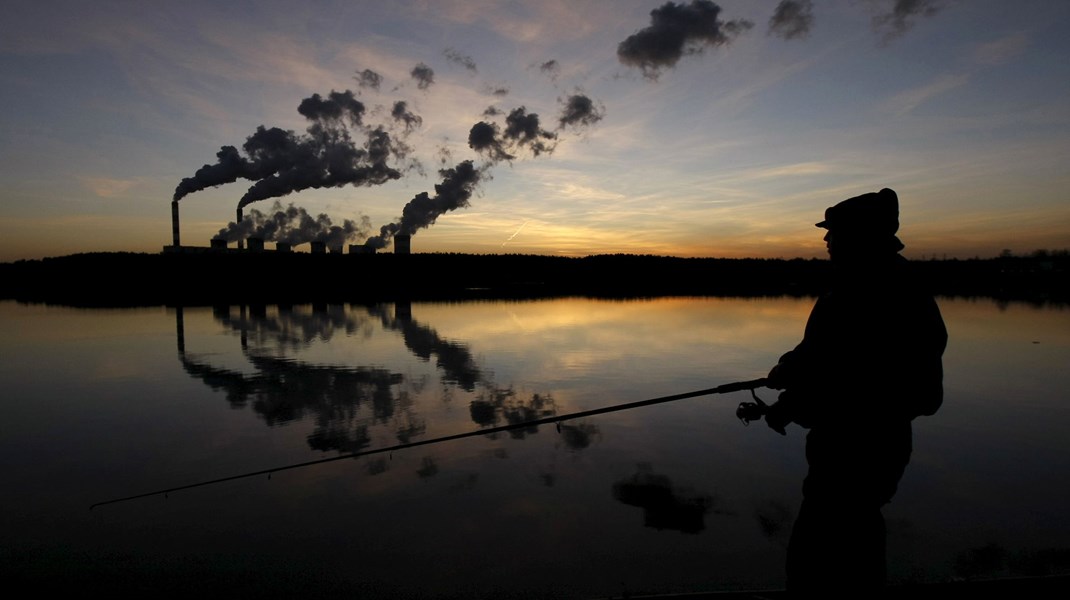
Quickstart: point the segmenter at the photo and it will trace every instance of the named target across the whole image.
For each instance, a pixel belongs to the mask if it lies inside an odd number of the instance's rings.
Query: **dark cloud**
[[[482,116],[486,117],[490,117],[499,116],[505,113],[502,110],[494,106],[488,106],[488,108],[483,111]]]
[[[618,45],[618,58],[623,64],[640,68],[646,77],[656,79],[662,68],[672,68],[681,57],[687,54],[699,54],[709,47],[721,46],[730,42],[736,35],[753,27],[753,23],[745,20],[722,21],[719,17],[721,9],[718,5],[708,0],[693,0],[688,4],[669,2],[651,11],[651,25],[636,32]]]
[[[422,118],[418,115],[410,111],[405,101],[396,101],[391,111],[391,115],[395,120],[404,124],[406,130],[420,127],[422,124]]]
[[[419,89],[424,90],[428,89],[434,82],[434,72],[429,66],[423,63],[419,63],[414,67],[410,73],[411,77],[417,81],[417,85]]]
[[[891,0],[892,6],[887,11],[877,15],[873,19],[873,28],[879,32],[883,32],[884,41],[888,41],[900,36],[909,30],[914,24],[917,18],[933,16],[939,12],[945,3],[943,0]]]
[[[240,222],[233,222],[219,231],[215,238],[233,242],[252,237],[259,238],[265,241],[280,242],[296,245],[312,242],[323,242],[329,247],[339,247],[350,241],[366,237],[371,229],[370,220],[365,216],[359,221],[344,219],[341,224],[335,224],[327,214],[320,214],[314,217],[303,208],[291,204],[285,208],[277,201],[269,212],[265,213],[252,208]]]
[[[365,69],[362,71],[358,71],[354,78],[357,82],[360,88],[371,88],[378,91],[379,90],[383,79],[381,75],[369,69]]]
[[[593,100],[583,94],[574,94],[564,99],[562,112],[559,121],[560,127],[571,126],[590,126],[604,118],[604,108],[596,106]]]
[[[811,0],[782,0],[777,6],[769,21],[769,33],[787,40],[807,37],[813,24],[813,6]]]
[[[475,167],[472,161],[463,161],[454,167],[438,171],[443,180],[434,186],[435,195],[431,196],[426,192],[421,192],[406,204],[398,221],[381,227],[379,235],[368,239],[365,244],[378,249],[385,247],[392,237],[399,234],[412,235],[417,231],[430,226],[444,213],[468,206],[468,202],[484,175],[484,170]]]
[[[503,97],[507,96],[510,92],[509,88],[502,86],[487,86],[485,90],[489,95],[495,95],[493,96]]]
[[[452,48],[443,49],[443,55],[451,62],[462,66],[473,73],[477,71],[477,67],[473,59],[469,56],[463,54]]]

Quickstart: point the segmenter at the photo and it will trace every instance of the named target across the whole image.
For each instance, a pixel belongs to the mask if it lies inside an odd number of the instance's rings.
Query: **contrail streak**
[[[509,242],[513,240],[520,232],[529,221],[530,220],[525,220],[519,227],[508,239],[503,242],[501,246],[503,247]]]

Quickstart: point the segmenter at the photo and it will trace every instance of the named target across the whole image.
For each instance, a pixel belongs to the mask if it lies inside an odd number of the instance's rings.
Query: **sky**
[[[350,243],[373,243],[389,252],[393,234],[411,232],[413,252],[517,253],[575,256],[628,253],[697,257],[824,257],[823,231],[813,227],[829,205],[889,186],[898,193],[904,254],[911,258],[991,256],[1070,247],[1070,2],[1052,0],[685,0],[530,0],[342,0],[213,2],[6,0],[0,24],[0,262],[100,251],[158,252],[172,241],[171,202],[178,195],[182,245],[205,246],[218,234],[298,235],[307,225]]]

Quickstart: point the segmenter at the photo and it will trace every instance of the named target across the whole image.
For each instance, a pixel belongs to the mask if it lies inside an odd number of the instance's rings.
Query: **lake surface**
[[[783,586],[784,551],[805,476],[804,431],[793,425],[783,438],[758,422],[745,428],[733,414],[747,393],[702,397],[547,425],[327,463],[88,509],[92,504],[126,496],[550,415],[563,414],[762,377],[800,339],[813,299],[668,298],[620,301],[561,299],[545,301],[90,310],[0,302],[2,518],[4,579],[69,590],[240,591],[253,595],[360,595],[364,597],[593,597]],[[945,404],[938,414],[915,421],[915,452],[895,499],[887,507],[890,580],[898,583],[1070,570],[1070,309],[958,299],[939,299],[951,339],[945,357]]]

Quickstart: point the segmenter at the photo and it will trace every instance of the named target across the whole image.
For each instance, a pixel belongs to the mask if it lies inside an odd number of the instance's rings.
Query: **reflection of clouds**
[[[642,508],[644,513],[644,525],[660,530],[667,529],[693,534],[701,532],[705,527],[704,516],[711,511],[724,514],[724,510],[716,510],[717,499],[708,495],[698,494],[675,488],[670,479],[666,476],[653,473],[648,465],[640,465],[634,475],[613,485],[612,489],[614,498],[625,504]]]

